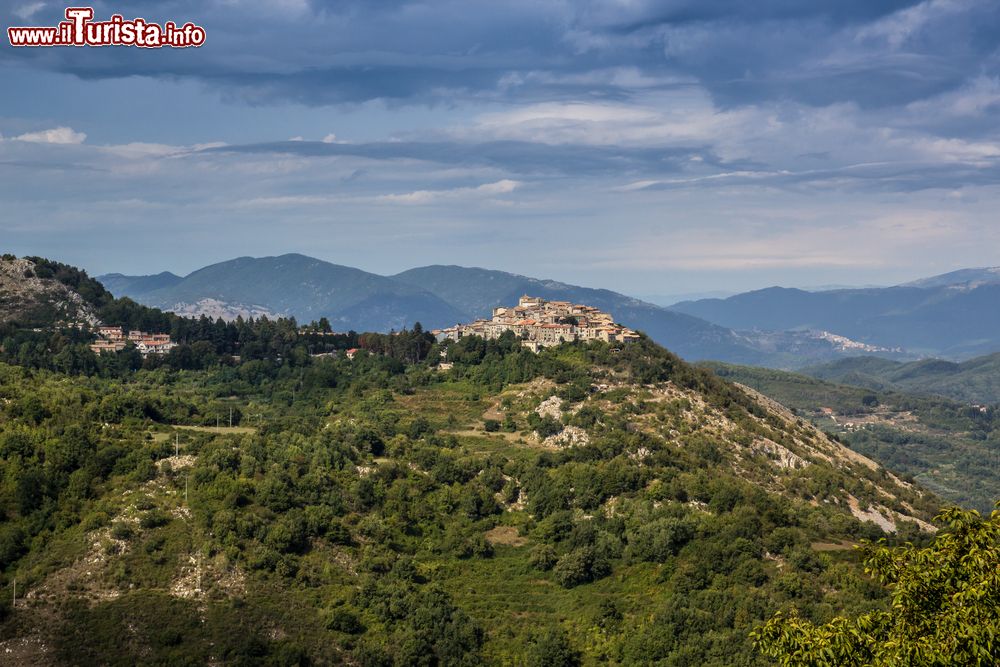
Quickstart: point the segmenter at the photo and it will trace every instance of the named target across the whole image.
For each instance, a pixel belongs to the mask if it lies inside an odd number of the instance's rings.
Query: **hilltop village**
[[[541,298],[524,295],[520,298],[517,306],[494,308],[491,320],[480,319],[468,324],[459,324],[452,327],[432,331],[438,340],[458,340],[466,336],[474,335],[489,339],[499,338],[505,331],[511,331],[521,340],[523,345],[536,352],[542,348],[557,345],[563,342],[598,340],[611,343],[627,343],[639,340],[639,335],[634,331],[614,322],[612,315],[591,306],[575,304],[565,301],[548,301]]]
[[[132,329],[126,334],[121,326],[99,326],[96,332],[98,337],[97,341],[90,345],[90,349],[96,354],[104,352],[118,352],[125,349],[129,343],[133,344],[138,351],[143,357],[153,354],[165,354],[178,345],[170,339],[169,334],[154,334]]]
[[[491,320],[480,319],[473,322],[431,331],[437,340],[459,340],[464,337],[474,335],[494,340],[509,330],[521,341],[522,345],[535,352],[564,342],[598,340],[610,343],[627,343],[639,340],[639,334],[625,326],[615,323],[612,315],[590,306],[561,301],[552,301],[525,295],[520,298],[517,307],[494,307]],[[131,344],[143,356],[166,354],[178,345],[168,334],[149,333],[139,330],[126,330],[120,326],[97,326],[97,340],[89,346],[95,354],[121,351]],[[301,332],[326,336],[335,336],[327,324],[321,329],[303,328]],[[350,360],[360,349],[352,348],[342,352]],[[324,352],[313,356],[334,356],[338,352]]]

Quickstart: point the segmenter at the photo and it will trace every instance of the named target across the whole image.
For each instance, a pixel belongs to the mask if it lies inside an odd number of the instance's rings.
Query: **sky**
[[[646,296],[741,290],[774,285],[893,284],[958,268],[1000,265],[1000,4],[992,0],[753,0],[642,0],[482,1],[161,0],[94,3],[95,16],[197,23],[207,31],[204,47],[184,49],[105,47],[14,49],[3,37],[0,49],[0,249],[20,255],[43,255],[99,273],[145,274],[168,270],[181,274],[237,256],[298,252],[385,275],[430,263],[479,266]],[[0,26],[55,26],[66,7],[46,0],[0,0]]]

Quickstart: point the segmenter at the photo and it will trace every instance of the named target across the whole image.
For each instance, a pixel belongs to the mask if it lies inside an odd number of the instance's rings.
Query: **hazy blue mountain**
[[[926,288],[945,287],[954,287],[971,288],[991,284],[1000,284],[1000,267],[977,268],[963,269],[935,276],[906,283],[905,286]]]
[[[167,271],[155,275],[127,276],[120,273],[105,274],[97,277],[107,290],[117,297],[128,297],[134,300],[138,297],[154,290],[171,287],[182,281],[182,277]]]
[[[607,290],[579,287],[555,281],[538,279],[501,271],[453,265],[432,265],[408,270],[391,277],[396,280],[427,289],[458,308],[476,317],[488,317],[495,306],[516,304],[519,297],[526,294],[554,300],[568,300],[586,304],[611,311],[612,307],[626,304],[656,308],[651,304]]]
[[[803,368],[800,372],[822,380],[863,387],[879,391],[893,390],[927,394],[937,394],[965,402],[988,403],[1000,403],[1000,352],[975,358],[959,363],[938,359],[928,359],[905,363],[871,357],[852,357],[817,366]]]
[[[986,284],[961,290],[951,286],[856,289],[815,292],[775,287],[741,294],[725,299],[708,299],[672,305],[673,310],[705,319],[721,326],[737,329],[783,330],[808,329],[828,331],[866,344],[892,348],[902,348],[910,354],[924,356],[939,356],[961,359],[1000,350],[1000,284]]]
[[[726,298],[738,293],[734,291],[714,290],[709,291],[689,292],[672,294],[656,293],[646,293],[636,294],[635,296],[647,302],[664,307],[668,307],[678,302],[712,298]]]
[[[381,330],[411,326],[418,321],[427,327],[447,325],[463,320],[467,315],[430,293],[415,286],[353,268],[333,264],[298,254],[259,258],[243,257],[205,267],[190,274],[174,284],[136,294],[139,302],[185,314],[205,313],[212,316],[233,317],[239,314],[263,314],[293,316],[305,322],[325,317],[338,329]]]

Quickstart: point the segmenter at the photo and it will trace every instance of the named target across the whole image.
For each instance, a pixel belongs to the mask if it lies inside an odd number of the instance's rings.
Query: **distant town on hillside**
[[[562,301],[548,301],[539,297],[523,295],[515,307],[495,307],[490,320],[480,319],[468,324],[460,324],[444,329],[437,329],[432,331],[438,340],[458,340],[466,336],[477,335],[487,339],[496,339],[509,330],[521,340],[523,345],[534,351],[565,342],[596,340],[612,343],[625,343],[637,341],[640,337],[635,331],[614,322],[613,316],[594,307]]]

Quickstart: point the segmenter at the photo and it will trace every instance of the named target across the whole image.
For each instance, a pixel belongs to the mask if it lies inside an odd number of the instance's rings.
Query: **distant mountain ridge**
[[[962,269],[910,282],[903,285],[909,287],[931,288],[940,287],[950,287],[973,288],[985,285],[1000,284],[1000,267],[984,267],[978,268]]]
[[[709,359],[790,369],[819,364],[864,352],[902,360],[938,356],[960,359],[1000,350],[1000,284],[984,284],[986,268],[931,277],[932,287],[905,286],[820,291],[774,287],[728,297],[685,302],[666,308],[608,290],[583,287],[495,270],[453,265],[431,265],[387,277],[297,254],[274,257],[242,257],[204,267],[182,278],[166,272],[151,276],[103,275],[113,293],[130,297],[144,304],[186,315],[206,314],[212,317],[293,316],[304,322],[326,317],[337,330],[384,331],[408,327],[419,321],[426,328],[443,327],[490,315],[493,306],[514,304],[522,294],[589,304],[611,313],[619,322],[647,333],[651,338],[689,360]],[[977,287],[957,289],[952,284],[976,280]]]
[[[131,277],[113,273],[106,277],[119,293],[143,303],[187,315],[207,314],[213,317],[292,315],[304,322],[326,316],[336,329],[384,331],[411,326],[418,321],[426,328],[442,327],[490,315],[493,306],[515,303],[525,293],[552,299],[566,299],[603,308],[622,321],[647,332],[653,338],[690,358],[726,358],[748,363],[762,363],[769,355],[730,330],[610,291],[585,288],[498,271],[454,266],[428,266],[386,277],[300,255],[290,254],[277,257],[254,258],[243,257],[205,267],[175,281],[167,274]]]
[[[167,271],[158,274],[145,276],[127,276],[119,273],[115,273],[103,275],[98,278],[107,289],[114,294],[121,296],[127,296],[131,298],[159,289],[171,287],[182,281],[182,277]]]
[[[110,281],[121,293],[146,304],[188,315],[197,315],[204,311],[225,319],[233,319],[237,316],[293,316],[306,322],[326,316],[336,329],[379,330],[399,329],[419,321],[428,327],[449,325],[461,320],[466,315],[425,290],[362,270],[333,264],[298,254],[259,258],[242,257],[208,266],[158,288],[148,289],[152,276],[128,277],[115,274]]]
[[[105,277],[116,293],[146,304],[188,316],[204,314],[213,318],[292,316],[304,322],[326,317],[337,330],[376,331],[397,330],[419,322],[426,328],[444,327],[490,315],[494,306],[514,304],[524,294],[588,304],[611,313],[619,322],[645,332],[656,341],[688,359],[719,359],[737,363],[793,367],[842,357],[845,352],[840,344],[809,332],[740,332],[608,290],[589,288],[488,269],[438,265],[412,269],[393,276],[383,276],[297,254],[257,258],[243,257],[207,266],[181,279],[167,272],[152,276],[125,276],[113,273]]]
[[[528,294],[551,300],[566,300],[593,306],[612,314],[616,320],[645,332],[652,338],[686,358],[742,358],[748,363],[763,362],[768,355],[752,342],[725,328],[713,325],[697,318],[671,312],[661,307],[608,290],[579,287],[551,280],[542,280],[500,271],[451,265],[435,265],[408,270],[392,277],[399,281],[422,286],[470,314],[470,318],[490,316],[493,306],[515,304],[521,295]]]
[[[724,299],[708,299],[675,304],[671,309],[729,328],[748,330],[824,330],[868,345],[903,349],[913,357],[930,356],[964,359],[1000,350],[1000,282],[985,282],[982,274],[956,273],[929,279],[921,286],[837,290],[818,292],[776,287],[752,291]],[[974,274],[980,277],[969,283]]]

